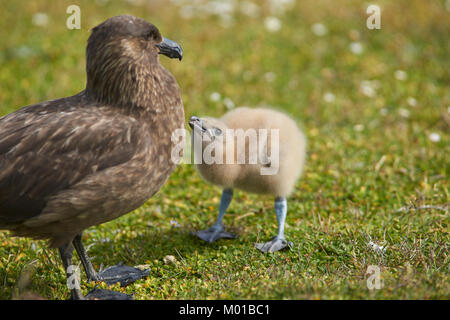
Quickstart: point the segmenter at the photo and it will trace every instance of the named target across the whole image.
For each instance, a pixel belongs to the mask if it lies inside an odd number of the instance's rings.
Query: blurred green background
[[[281,299],[450,299],[448,253],[449,238],[448,219],[449,186],[450,64],[450,1],[424,0],[375,1],[381,7],[381,30],[369,30],[366,26],[368,1],[287,0],[253,1],[159,0],[97,1],[0,0],[0,116],[32,103],[72,95],[85,88],[85,45],[91,28],[111,16],[128,13],[144,18],[156,25],[163,35],[180,43],[185,51],[182,63],[161,57],[161,62],[176,78],[181,88],[187,118],[194,114],[218,116],[237,106],[269,106],[287,111],[296,119],[308,138],[308,156],[305,171],[288,203],[286,235],[296,245],[290,250],[264,256],[251,246],[254,242],[269,239],[277,231],[272,199],[238,192],[225,219],[226,225],[239,234],[239,239],[206,245],[190,235],[191,231],[205,228],[215,220],[221,190],[202,182],[192,165],[180,165],[163,189],[143,207],[115,221],[87,230],[84,237],[96,267],[123,262],[152,268],[150,277],[120,290],[135,294],[135,299]],[[49,299],[67,299],[66,278],[57,252],[46,248],[45,242],[9,237],[6,231],[0,234],[0,298],[42,297]],[[81,30],[66,29],[67,7],[73,3],[81,7]],[[366,286],[368,265],[381,267],[382,289],[370,290]],[[167,263],[166,255],[174,255],[176,263]],[[383,253],[373,249],[373,243],[384,247]],[[95,285],[83,283],[83,292]]]

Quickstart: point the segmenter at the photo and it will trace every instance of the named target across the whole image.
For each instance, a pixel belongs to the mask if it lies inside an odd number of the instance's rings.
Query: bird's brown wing
[[[51,196],[70,187],[89,175],[128,161],[132,158],[136,151],[139,126],[135,120],[128,116],[113,113],[98,106],[85,106],[77,108],[62,99],[39,105],[24,108],[4,117],[0,118],[0,226],[17,223],[40,214]]]

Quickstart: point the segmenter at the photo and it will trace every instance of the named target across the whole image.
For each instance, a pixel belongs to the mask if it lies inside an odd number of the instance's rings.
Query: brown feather
[[[50,239],[50,246],[59,246],[72,240],[75,235],[84,229],[116,218],[133,210],[141,205],[159,190],[175,167],[170,158],[173,143],[170,138],[173,130],[184,127],[184,112],[179,89],[174,77],[159,64],[158,51],[154,45],[162,40],[157,28],[144,20],[129,16],[120,16],[109,19],[94,29],[87,46],[87,89],[74,96],[45,102],[23,108],[0,119],[0,229],[10,229],[15,235]]]

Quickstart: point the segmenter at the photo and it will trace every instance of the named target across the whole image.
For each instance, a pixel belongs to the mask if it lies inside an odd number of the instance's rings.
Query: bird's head
[[[207,117],[199,118],[195,116],[192,116],[189,121],[189,126],[191,127],[192,131],[191,139],[194,153],[200,153],[204,156],[203,150],[207,148],[213,150],[214,148],[213,155],[217,152],[224,154],[228,153],[232,154],[232,150],[234,147],[234,143],[227,143],[228,140],[233,141],[234,137],[231,129],[230,131],[226,124],[218,119]],[[202,159],[207,163],[206,159]]]
[[[111,96],[115,93],[121,95],[127,94],[119,91],[120,87],[132,90],[134,86],[139,85],[139,81],[150,75],[154,69],[160,67],[158,55],[162,54],[172,58],[182,59],[183,55],[181,46],[173,41],[162,37],[157,27],[143,19],[128,15],[120,15],[108,19],[92,29],[86,50],[88,87],[94,91],[103,90],[98,94]]]
[[[203,140],[212,141],[217,138],[224,139],[226,135],[226,131],[227,127],[224,123],[217,119],[208,117],[200,118],[196,116],[192,116],[189,121],[189,125],[192,130],[192,136],[197,135],[203,138]]]
[[[192,152],[196,166],[200,174],[209,182],[225,187],[233,186],[233,182],[239,174],[240,166],[237,161],[237,154],[235,151],[235,138],[234,131],[230,128],[222,121],[218,119],[207,117],[199,118],[193,115],[188,122],[192,130],[191,141]]]

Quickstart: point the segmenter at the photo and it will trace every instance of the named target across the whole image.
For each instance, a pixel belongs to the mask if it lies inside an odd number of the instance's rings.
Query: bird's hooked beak
[[[193,131],[203,132],[201,133],[203,133],[207,131],[208,130],[204,127],[201,119],[195,116],[192,116],[189,121],[189,125]]]
[[[183,52],[181,46],[177,43],[176,42],[169,39],[163,37],[163,39],[161,43],[155,45],[159,48],[159,53],[167,56],[170,58],[177,58],[181,61],[183,56]]]

